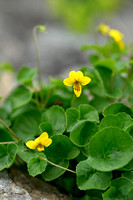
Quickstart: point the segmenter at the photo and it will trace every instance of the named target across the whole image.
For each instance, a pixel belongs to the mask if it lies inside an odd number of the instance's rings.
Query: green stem
[[[114,82],[115,73],[112,73],[111,77],[110,86],[111,92],[113,90]]]
[[[131,68],[128,72],[126,81],[125,82],[122,89],[123,94],[124,94],[125,90],[128,85],[129,81],[133,71],[132,70]],[[119,99],[119,101],[121,101],[124,95],[122,97],[122,98]],[[132,92],[131,91],[131,93],[132,93]],[[129,94],[129,96],[130,96],[130,95]]]
[[[19,140],[19,137],[6,125],[2,119],[0,119],[0,123],[4,125],[7,130],[18,140]]]
[[[46,107],[51,94],[52,88],[50,88],[45,99],[44,104],[44,109]]]
[[[61,169],[63,169],[70,172],[75,174],[76,172],[72,170],[66,168],[56,164],[46,159],[39,155],[37,156],[39,157],[47,162],[52,165]]]
[[[42,105],[43,103],[43,89],[42,82],[41,71],[40,58],[38,45],[37,38],[37,34],[36,33],[38,29],[38,26],[35,26],[33,29],[33,36],[35,47],[37,59],[37,64],[38,74],[38,78],[40,90],[40,96]]]
[[[35,103],[38,108],[39,108],[40,105],[38,101],[36,100],[38,99],[31,99],[31,102]]]
[[[10,141],[8,142],[0,142],[0,144],[13,144],[11,143],[15,144],[13,143],[18,143],[18,141]]]
[[[123,94],[127,86],[132,72],[131,72],[127,74],[129,75],[128,76],[126,80],[122,89]]]
[[[75,98],[75,94],[73,94],[73,97],[71,103],[71,107],[74,107]]]
[[[94,40],[97,45],[98,43],[98,30],[94,30]]]

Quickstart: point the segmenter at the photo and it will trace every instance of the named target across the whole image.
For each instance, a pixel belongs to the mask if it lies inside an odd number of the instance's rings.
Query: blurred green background
[[[57,18],[61,21],[68,27],[72,30],[82,32],[90,30],[96,25],[97,20],[98,21],[99,17],[101,21],[108,18],[113,14],[121,9],[122,9],[123,3],[124,3],[123,0],[48,0],[50,7],[56,18]]]

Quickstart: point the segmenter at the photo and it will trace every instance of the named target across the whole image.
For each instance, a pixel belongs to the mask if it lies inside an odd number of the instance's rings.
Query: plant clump
[[[89,58],[89,67],[84,66],[77,72],[72,70],[69,74],[69,78],[64,78],[64,80],[51,78],[48,83],[44,84],[41,79],[40,66],[40,62],[38,62],[38,69],[24,67],[18,72],[17,77],[18,84],[6,99],[0,109],[0,170],[11,167],[17,159],[21,160],[21,165],[26,165],[28,171],[31,176],[41,175],[44,180],[50,182],[55,185],[62,191],[67,194],[75,200],[95,200],[93,199],[101,200],[124,199],[133,200],[133,64],[131,46],[126,44],[123,39],[123,35],[119,31],[112,29],[108,26],[102,24],[98,29],[107,39],[106,43],[102,45],[100,44],[82,45],[82,51],[90,51]],[[45,31],[42,25],[34,29],[34,38],[37,46],[36,31]],[[34,81],[38,72],[38,81]],[[37,57],[39,60],[39,53],[37,47]],[[81,91],[81,85],[84,86]]]

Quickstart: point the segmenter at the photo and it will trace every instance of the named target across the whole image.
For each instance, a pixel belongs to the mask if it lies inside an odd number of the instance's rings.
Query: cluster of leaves
[[[17,76],[18,85],[11,93],[5,101],[0,110],[0,170],[8,168],[19,158],[27,164],[27,168],[30,175],[35,176],[41,174],[43,179],[47,181],[51,181],[66,193],[76,200],[101,200],[122,199],[133,200],[133,118],[133,99],[132,95],[133,91],[133,83],[132,79],[133,63],[131,59],[127,61],[123,61],[123,56],[129,54],[128,47],[124,50],[120,51],[117,45],[112,40],[103,46],[99,45],[84,46],[82,50],[94,50],[93,54],[89,55],[92,67],[90,68],[84,67],[80,70],[84,71],[84,75],[89,76],[92,80],[90,84],[84,87],[81,96],[75,100],[73,108],[71,105],[73,94],[73,90],[63,84],[62,80],[51,78],[49,83],[43,85],[43,103],[40,98],[40,92],[35,87],[33,80],[36,76],[37,70],[24,67],[20,70]],[[47,132],[49,136],[52,140],[52,144],[42,152],[38,152],[38,150],[31,150],[26,147],[25,143],[30,140],[33,140],[43,132]]]

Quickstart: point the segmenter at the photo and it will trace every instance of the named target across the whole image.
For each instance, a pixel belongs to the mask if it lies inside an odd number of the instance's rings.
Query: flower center
[[[37,148],[39,152],[40,150],[40,152],[43,151],[44,151],[44,146],[40,144],[39,144]]]
[[[78,81],[76,81],[74,85],[74,89],[78,91],[80,91],[80,85]]]

